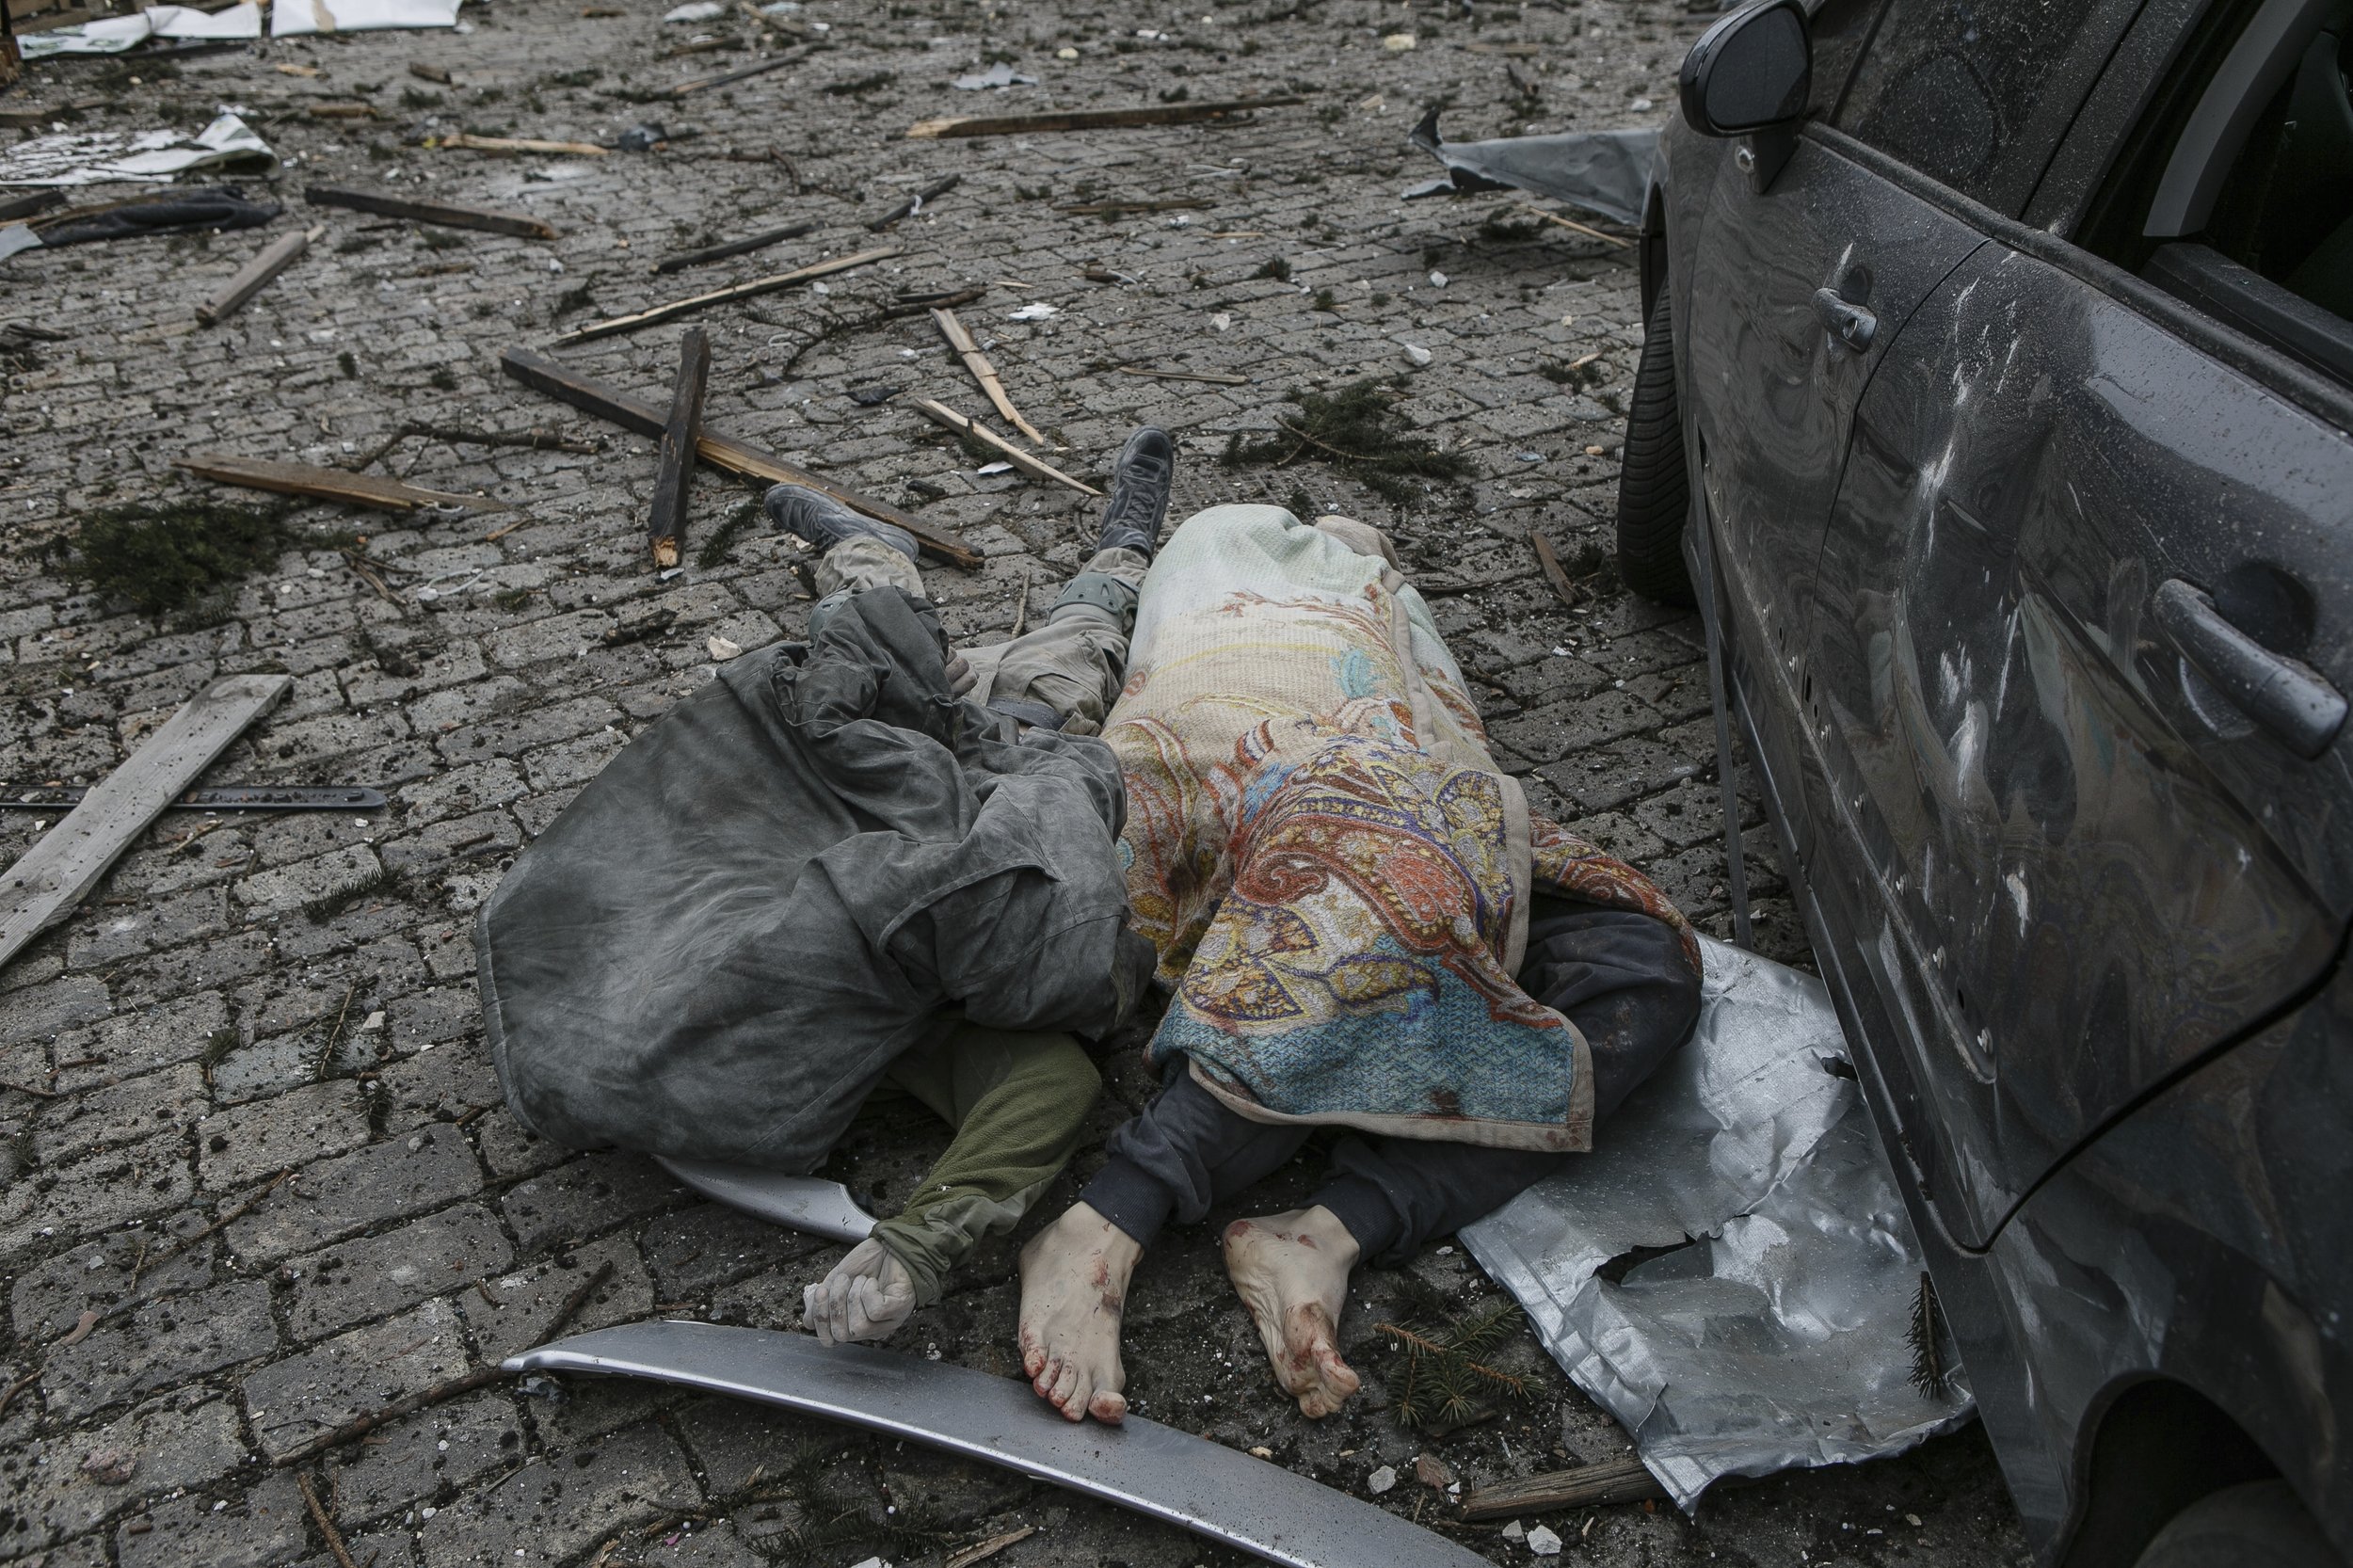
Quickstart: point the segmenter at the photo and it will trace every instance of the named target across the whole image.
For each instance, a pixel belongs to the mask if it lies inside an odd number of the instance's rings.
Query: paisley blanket
[[[1507,1146],[1574,1150],[1590,1146],[1592,1083],[1586,1043],[1567,1020],[1516,985],[1532,889],[1542,886],[1667,920],[1695,947],[1687,924],[1646,877],[1528,811],[1518,782],[1495,768],[1475,707],[1422,600],[1401,577],[1378,531],[1341,518],[1307,526],[1277,507],[1234,504],[1196,514],[1165,545],[1144,584],[1127,685],[1103,732],[1121,762],[1128,810],[1121,845],[1134,921],[1160,952],[1159,980],[1176,995],[1152,1048],[1158,1059],[1183,1052],[1195,1078],[1241,1112],[1258,1119],[1334,1122],[1400,1134]]]

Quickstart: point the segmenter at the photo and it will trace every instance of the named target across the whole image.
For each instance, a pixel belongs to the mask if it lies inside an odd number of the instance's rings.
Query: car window
[[[2122,158],[2095,199],[2079,238],[2085,248],[2223,323],[2340,381],[2353,383],[2353,0],[2319,8],[2292,0],[2243,0],[2214,11],[2183,50]]]
[[[1927,175],[2006,214],[2016,215],[2040,175],[2067,123],[2139,0],[1890,0],[1833,118],[1836,126]]]
[[[1811,83],[1808,113],[1829,119],[1834,112],[1856,59],[1887,0],[1819,0],[1808,7],[1811,47]]]

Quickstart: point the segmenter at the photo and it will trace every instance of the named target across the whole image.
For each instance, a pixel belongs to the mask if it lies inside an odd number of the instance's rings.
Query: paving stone
[[[52,1112],[36,1122],[35,1149],[41,1163],[60,1162],[100,1144],[118,1144],[134,1142],[165,1128],[176,1128],[207,1113],[213,1105],[202,1070],[193,1063],[51,1102]]]
[[[285,1318],[297,1343],[316,1339],[364,1319],[379,1316],[504,1269],[512,1256],[510,1247],[495,1218],[477,1204],[462,1204],[377,1235],[347,1241],[290,1260],[279,1272],[294,1280],[293,1299]]]
[[[370,1433],[378,1443],[348,1447],[330,1462],[341,1519],[367,1522],[403,1510],[419,1501],[444,1506],[455,1500],[460,1489],[520,1458],[522,1426],[511,1391],[486,1389],[423,1411]]]
[[[215,1497],[205,1488],[164,1500],[125,1519],[115,1532],[119,1568],[178,1568],[200,1562],[206,1568],[268,1568],[299,1556],[307,1545],[308,1513],[292,1476],[279,1472],[242,1493]]]
[[[186,1205],[194,1192],[184,1132],[173,1128],[127,1145],[93,1151],[52,1169],[40,1167],[0,1191],[0,1259],[41,1245],[48,1240],[106,1230]]]
[[[232,1223],[223,1234],[233,1254],[249,1265],[268,1264],[400,1215],[428,1211],[482,1190],[481,1167],[462,1131],[445,1124],[419,1128],[345,1154],[306,1164],[250,1213]]]
[[[10,1322],[23,1342],[48,1342],[72,1330],[83,1311],[106,1309],[121,1300],[135,1282],[152,1293],[192,1291],[212,1283],[215,1245],[209,1240],[184,1246],[179,1235],[202,1229],[201,1217],[183,1213],[155,1227],[134,1226],[60,1254],[18,1273],[9,1294]]]
[[[664,1515],[699,1511],[702,1500],[683,1454],[660,1428],[646,1423],[624,1430],[565,1457],[540,1460],[487,1492],[469,1496],[423,1523],[418,1540],[425,1568],[503,1568],[558,1563],[593,1546],[618,1528],[649,1523]]]
[[[159,1067],[200,1058],[215,1033],[230,1025],[230,1016],[224,999],[216,993],[202,993],[134,1014],[125,1014],[59,1038],[60,1065],[56,1086],[64,1093],[113,1082]]]
[[[570,1334],[647,1317],[660,1298],[632,1241],[616,1236],[565,1251],[487,1280],[472,1297],[460,1300],[484,1359],[502,1359],[547,1341],[552,1333]],[[553,1324],[554,1316],[568,1300],[607,1262],[613,1265],[613,1273],[560,1329]]]
[[[75,975],[0,994],[0,1040],[11,1041],[54,1036],[74,1025],[89,1023],[106,1016],[112,1011],[107,984],[97,977]]]
[[[248,1456],[234,1408],[223,1400],[190,1401],[168,1395],[102,1425],[55,1436],[29,1448],[0,1452],[0,1560],[25,1555],[96,1528],[109,1516],[175,1489],[203,1486],[240,1465]],[[136,1455],[137,1463],[127,1484],[108,1486],[84,1474],[79,1467],[90,1453],[104,1450]]]
[[[671,1301],[698,1297],[712,1289],[787,1260],[804,1257],[820,1249],[824,1241],[715,1203],[703,1203],[656,1220],[646,1228],[641,1241],[663,1300]]]
[[[295,911],[308,902],[328,898],[381,876],[384,869],[374,851],[366,846],[350,846],[307,860],[296,862],[249,876],[235,886],[241,905],[255,916]]]
[[[341,1153],[369,1140],[368,1109],[357,1085],[344,1080],[307,1085],[206,1118],[196,1126],[199,1166],[207,1188],[218,1192],[327,1155]]]
[[[464,1372],[469,1363],[456,1311],[448,1300],[437,1298],[384,1321],[349,1332],[312,1349],[271,1364],[243,1379],[242,1391],[248,1417],[265,1453],[274,1459],[358,1416]]]
[[[74,1418],[116,1401],[179,1384],[202,1374],[266,1354],[278,1345],[278,1331],[271,1317],[269,1288],[261,1282],[240,1280],[184,1296],[159,1299],[96,1327],[77,1344],[52,1348],[41,1385],[51,1413]]]
[[[685,1190],[648,1158],[617,1150],[588,1154],[519,1184],[509,1192],[500,1206],[525,1256],[550,1246],[597,1236],[623,1223],[675,1205],[685,1197]]]

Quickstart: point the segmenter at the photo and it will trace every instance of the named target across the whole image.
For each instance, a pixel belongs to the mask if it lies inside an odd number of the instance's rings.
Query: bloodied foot
[[[1137,1242],[1083,1202],[1074,1206],[1026,1244],[1020,1258],[1022,1288],[1017,1336],[1024,1367],[1035,1392],[1074,1422],[1090,1415],[1106,1423],[1119,1423],[1127,1412],[1119,1341],[1126,1288],[1142,1249]]]
[[[1360,1387],[1360,1380],[1340,1356],[1336,1340],[1349,1275],[1360,1251],[1354,1239],[1329,1210],[1320,1208],[1235,1222],[1224,1233],[1224,1252],[1229,1275],[1257,1328],[1280,1386],[1297,1399],[1302,1414],[1316,1419],[1334,1413]]]

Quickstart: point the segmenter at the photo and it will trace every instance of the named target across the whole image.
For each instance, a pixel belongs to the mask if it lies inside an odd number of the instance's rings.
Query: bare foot
[[[1034,1391],[1074,1423],[1089,1416],[1117,1425],[1127,1413],[1119,1342],[1125,1290],[1143,1248],[1084,1202],[1075,1205],[1026,1244],[1020,1257],[1022,1288],[1017,1342]]]
[[[1346,1364],[1337,1349],[1337,1324],[1344,1302],[1348,1278],[1360,1251],[1354,1239],[1329,1210],[1320,1207],[1232,1224],[1224,1234],[1223,1244],[1228,1273],[1257,1325],[1280,1386],[1296,1398],[1303,1415],[1316,1419],[1336,1412],[1361,1386],[1359,1378]]]

